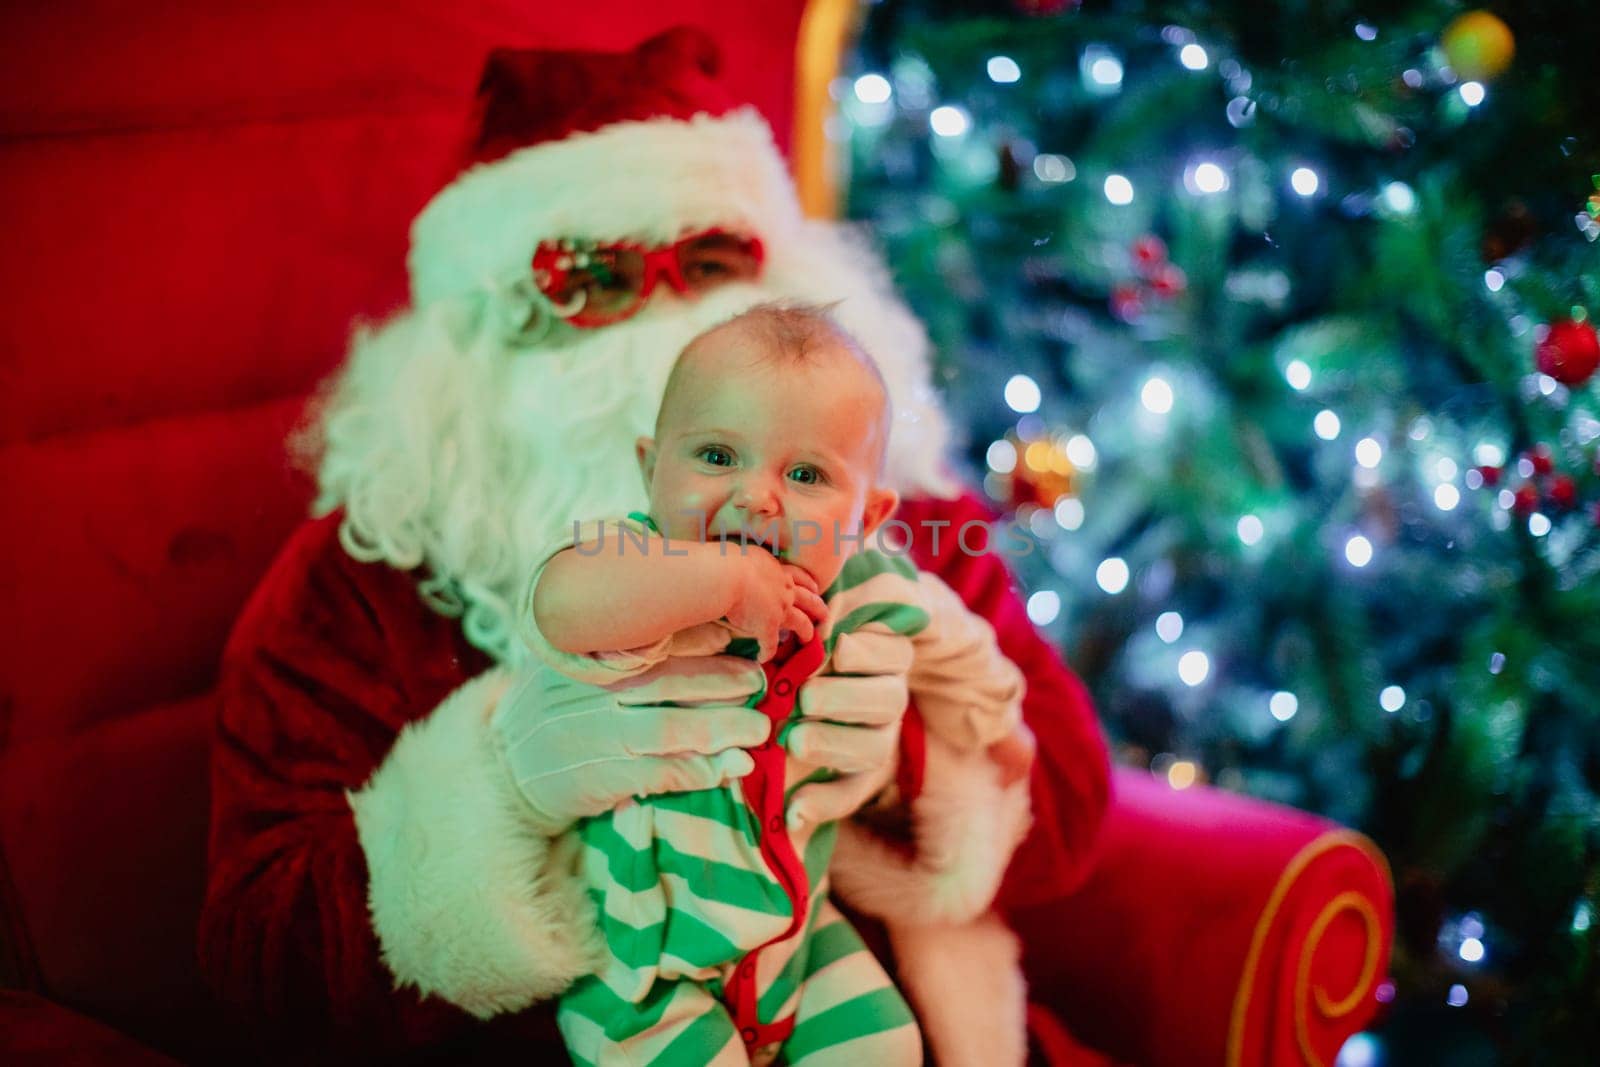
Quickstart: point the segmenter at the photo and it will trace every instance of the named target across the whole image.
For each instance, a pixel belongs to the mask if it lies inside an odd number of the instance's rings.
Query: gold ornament
[[[1510,67],[1515,49],[1514,37],[1509,27],[1498,17],[1486,11],[1478,10],[1461,14],[1447,26],[1441,37],[1441,47],[1452,69],[1464,80],[1482,81],[1494,78]]]
[[[1052,509],[1060,499],[1073,495],[1076,489],[1076,468],[1067,455],[1065,438],[1055,436],[1040,436],[1023,439],[1014,431],[1008,431],[1005,438],[1015,449],[1016,461],[1007,486],[1008,502],[1013,509],[1028,505]]]

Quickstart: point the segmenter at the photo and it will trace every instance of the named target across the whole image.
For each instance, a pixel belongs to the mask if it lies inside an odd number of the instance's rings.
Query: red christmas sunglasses
[[[663,279],[681,294],[700,293],[729,281],[748,280],[758,276],[764,255],[760,240],[712,229],[687,236],[671,244],[652,248],[629,242],[604,243],[573,239],[540,243],[532,259],[534,282],[564,320],[574,326],[586,328],[602,327],[630,317],[642,307],[659,280]]]

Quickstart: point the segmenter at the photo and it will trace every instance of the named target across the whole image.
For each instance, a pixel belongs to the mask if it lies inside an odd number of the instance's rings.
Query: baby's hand
[[[1004,788],[1028,778],[1036,751],[1036,741],[1030,729],[1020,722],[1012,733],[989,746],[986,751],[988,756],[1000,769],[1001,783]]]
[[[781,565],[795,585],[795,605],[809,621],[819,625],[827,618],[828,610],[815,580],[810,573],[795,564],[785,562]],[[810,636],[804,636],[801,640],[809,640]]]
[[[803,642],[810,641],[815,634],[815,623],[825,617],[826,611],[814,581],[805,571],[791,564],[782,563],[766,551],[743,551],[731,558],[739,569],[738,593],[726,616],[729,625],[738,634],[756,639],[760,650],[759,660],[766,663],[776,653],[780,630],[790,630]]]

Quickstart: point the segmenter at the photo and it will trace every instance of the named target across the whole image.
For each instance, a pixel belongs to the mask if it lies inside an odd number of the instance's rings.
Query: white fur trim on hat
[[[500,291],[528,277],[534,251],[541,241],[565,237],[667,243],[689,232],[713,228],[755,234],[768,241],[798,225],[800,210],[792,180],[766,123],[753,108],[744,107],[720,117],[702,113],[687,121],[667,118],[623,122],[515,151],[504,158],[470,168],[431,200],[413,223],[408,263],[414,305],[419,307],[443,297],[479,290]]]
[[[382,955],[397,984],[448,1000],[481,1018],[518,1010],[558,993],[578,977],[596,970],[602,958],[594,910],[572,868],[568,838],[552,843],[529,829],[518,811],[523,803],[491,752],[487,721],[507,683],[506,672],[496,669],[464,684],[426,718],[404,729],[385,760],[362,790],[347,794],[369,870],[369,910]]]

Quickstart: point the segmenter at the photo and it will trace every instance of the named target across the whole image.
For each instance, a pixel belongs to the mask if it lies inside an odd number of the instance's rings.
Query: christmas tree
[[[1346,3],[975,3],[887,0],[872,7],[837,94],[850,168],[848,215],[870,224],[940,351],[943,388],[970,433],[967,459],[998,505],[1033,532],[1040,550],[1016,559],[1032,614],[1091,685],[1120,755],[1185,788],[1199,780],[1322,812],[1370,834],[1392,860],[1400,923],[1381,1025],[1346,1048],[1345,1062],[1591,1063],[1600,1024],[1600,459],[1599,348],[1590,315],[1600,315],[1600,75],[1574,4],[1522,3],[1479,12],[1438,0],[1412,0],[1382,14]]]

